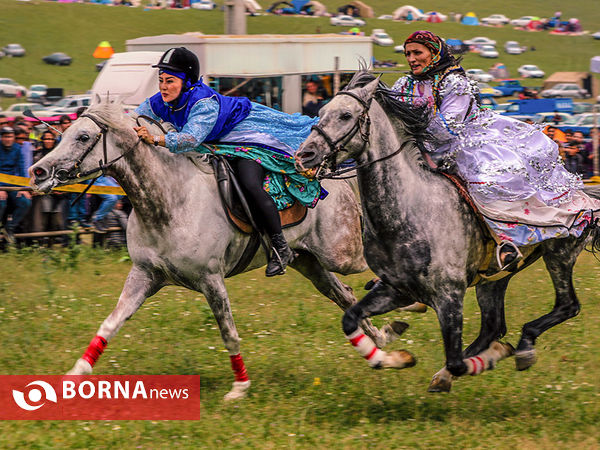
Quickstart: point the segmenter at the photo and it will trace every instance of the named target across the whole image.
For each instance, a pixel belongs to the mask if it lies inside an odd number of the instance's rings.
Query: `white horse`
[[[124,324],[148,298],[167,285],[179,285],[203,293],[217,321],[224,344],[229,353],[235,377],[232,389],[224,398],[231,399],[243,397],[251,384],[240,353],[240,344],[224,282],[225,275],[237,264],[249,241],[249,236],[238,231],[230,224],[222,207],[212,166],[199,153],[173,154],[165,148],[150,146],[140,141],[133,129],[134,119],[123,114],[121,104],[98,99],[99,103],[93,106],[66,131],[56,149],[31,167],[32,185],[45,193],[59,185],[74,183],[98,175],[101,167],[118,181],[127,194],[134,208],[127,227],[128,250],[133,264],[115,308],[102,324],[84,355],[76,363],[69,374],[91,374],[93,366],[107,344]],[[356,302],[352,289],[338,280],[332,272],[346,274],[362,272],[367,268],[363,255],[359,207],[349,183],[332,181],[324,184],[330,195],[309,212],[304,222],[284,230],[285,237],[298,256],[291,265],[310,280],[319,291],[345,310]],[[387,325],[381,331],[365,321],[366,331],[381,347],[396,336],[394,329],[401,331],[403,326]],[[258,251],[246,269],[251,270],[267,264],[264,252]]]

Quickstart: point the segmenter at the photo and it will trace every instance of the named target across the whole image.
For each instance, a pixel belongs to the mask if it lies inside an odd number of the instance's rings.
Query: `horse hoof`
[[[88,375],[92,374],[93,370],[92,366],[90,365],[88,361],[85,360],[80,358],[71,369],[71,370],[66,373],[66,375]]]
[[[442,377],[435,374],[428,388],[428,392],[432,393],[447,392],[451,392],[452,382],[452,377]]]
[[[416,359],[413,355],[408,352],[404,350],[394,351],[387,353],[382,363],[381,367],[386,368],[390,368],[401,369],[411,367],[416,365]]]
[[[399,308],[399,310],[407,312],[424,313],[427,311],[428,307],[424,304],[419,302],[416,302],[412,304],[405,307]]]
[[[535,349],[530,349],[532,350],[518,351],[515,354],[516,369],[520,371],[528,369],[532,366],[537,362],[537,358]]]
[[[249,380],[244,382],[234,382],[232,390],[224,396],[224,401],[233,401],[241,399],[245,397],[250,386],[251,382]]]
[[[384,346],[393,342],[405,332],[409,328],[409,324],[404,322],[399,321],[395,321],[390,324],[386,324],[381,328],[381,332],[385,338],[385,344]]]

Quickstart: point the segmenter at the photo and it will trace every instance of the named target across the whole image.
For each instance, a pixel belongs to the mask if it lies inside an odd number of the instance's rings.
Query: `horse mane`
[[[415,105],[398,100],[398,93],[390,88],[380,80],[375,93],[375,98],[389,118],[395,128],[404,131],[409,137],[415,141],[416,145],[407,147],[405,153],[415,163],[425,167],[429,167],[424,160],[422,153],[423,142],[429,142],[435,140],[427,130],[431,120],[430,110],[427,105]],[[345,89],[348,90],[363,87],[378,78],[362,66],[361,69],[355,73]]]

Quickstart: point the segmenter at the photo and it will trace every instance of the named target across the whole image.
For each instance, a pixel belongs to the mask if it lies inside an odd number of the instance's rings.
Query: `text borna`
[[[187,388],[169,389],[165,388],[161,389],[155,388],[147,389],[142,381],[137,381],[132,390],[129,381],[122,382],[118,381],[113,382],[100,380],[96,384],[91,381],[83,381],[77,385],[74,381],[63,380],[62,387],[62,399],[71,399],[77,396],[84,399],[96,398],[100,399],[104,398],[109,399],[185,399],[189,399],[189,391]]]

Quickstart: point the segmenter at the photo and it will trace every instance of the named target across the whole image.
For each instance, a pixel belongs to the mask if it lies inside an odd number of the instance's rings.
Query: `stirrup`
[[[523,258],[522,254],[518,247],[513,243],[509,241],[504,240],[499,243],[496,248],[496,257],[498,266],[500,269],[500,271],[504,271],[511,267],[517,262]],[[503,265],[501,258],[501,254],[504,247],[511,247],[514,252],[515,250],[516,254],[515,259]]]

